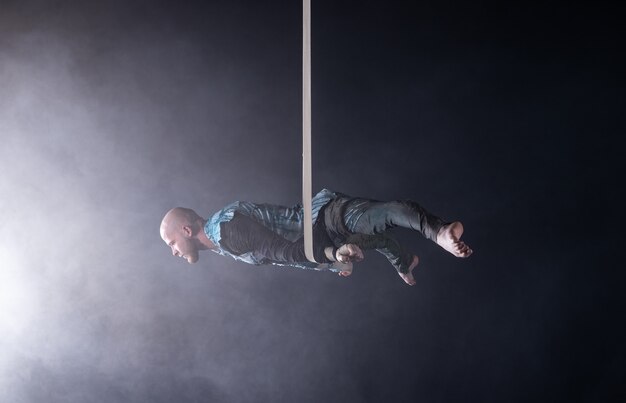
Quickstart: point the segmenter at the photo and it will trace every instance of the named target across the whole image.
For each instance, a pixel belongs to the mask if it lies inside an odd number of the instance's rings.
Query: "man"
[[[285,265],[322,270],[327,269],[338,272],[342,276],[349,276],[352,271],[352,263],[363,259],[362,249],[375,249],[386,257],[407,284],[414,285],[415,281],[412,272],[419,262],[418,257],[405,251],[397,241],[384,232],[388,229],[398,226],[415,230],[457,257],[469,257],[473,252],[460,238],[464,229],[460,222],[446,223],[426,210],[415,202],[409,200],[385,202],[362,198],[356,198],[324,189],[313,198],[312,204],[314,251],[316,263],[308,262],[304,254],[303,237],[303,211],[301,206],[288,207],[239,201],[226,206],[208,219],[204,219],[192,210],[178,207],[167,212],[161,223],[160,231],[161,237],[172,250],[173,255],[185,258],[190,264],[198,261],[200,250],[208,250],[252,264],[266,264]]]

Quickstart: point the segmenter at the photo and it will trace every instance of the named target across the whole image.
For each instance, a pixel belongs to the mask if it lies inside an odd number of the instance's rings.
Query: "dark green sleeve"
[[[302,237],[293,243],[275,233],[255,220],[243,214],[235,213],[234,218],[221,224],[221,246],[230,252],[236,255],[253,252],[258,256],[263,256],[268,262],[289,263],[308,262],[304,250],[304,242]],[[330,261],[325,257],[324,248],[331,245],[330,240],[325,241],[323,236],[316,236],[314,244],[314,258],[319,263],[329,263]]]

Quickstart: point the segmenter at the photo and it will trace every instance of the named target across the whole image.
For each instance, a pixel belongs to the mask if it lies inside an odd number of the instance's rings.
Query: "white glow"
[[[15,256],[11,256],[10,252],[4,247],[0,247],[0,265],[2,269],[0,271],[0,333],[8,340],[19,337],[22,333],[30,324],[35,313],[37,302],[37,294],[33,292],[34,284],[28,284],[24,273],[24,269]],[[1,238],[0,243],[5,244]]]

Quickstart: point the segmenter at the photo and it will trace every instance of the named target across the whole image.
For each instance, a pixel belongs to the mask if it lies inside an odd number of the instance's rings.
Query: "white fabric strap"
[[[303,166],[302,194],[304,213],[304,233],[305,255],[309,261],[315,262],[313,250],[312,227],[312,173],[311,138],[311,59],[310,6],[310,0],[303,0]]]

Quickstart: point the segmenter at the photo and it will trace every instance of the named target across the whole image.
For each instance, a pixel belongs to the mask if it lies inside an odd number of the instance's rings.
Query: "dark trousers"
[[[416,202],[409,200],[401,200],[385,202],[361,198],[350,198],[343,200],[342,220],[347,231],[345,235],[345,243],[355,243],[363,249],[375,249],[380,253],[385,256],[398,272],[406,273],[413,259],[413,255],[405,251],[398,241],[385,233],[389,228],[400,227],[415,230],[428,239],[435,241],[439,231],[446,223],[438,217],[430,213]]]

